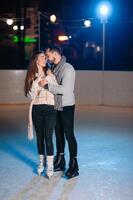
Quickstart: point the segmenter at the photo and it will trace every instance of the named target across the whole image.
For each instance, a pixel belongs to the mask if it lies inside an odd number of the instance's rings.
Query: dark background
[[[55,43],[61,46],[64,54],[70,62],[74,65],[75,69],[82,70],[102,70],[102,25],[95,13],[96,7],[99,2],[98,0],[72,0],[33,0],[28,1],[20,0],[16,0],[10,1],[4,0],[0,7],[0,13],[1,19],[13,16],[17,19],[23,19],[23,22],[25,29],[22,33],[19,29],[15,34],[11,28],[4,22],[0,20],[0,69],[26,69],[31,55],[35,51],[39,49],[39,41],[40,41],[40,49],[44,49],[48,43]],[[109,2],[112,4],[113,10],[111,15],[108,19],[106,26],[105,70],[133,71],[133,14],[132,10],[133,6],[133,2],[129,0],[126,1],[122,0],[113,0]],[[31,24],[31,19],[26,16],[27,8],[36,8],[36,22],[33,35],[37,35],[34,43],[25,43],[23,38],[27,35],[27,31]],[[63,34],[73,37],[68,42],[62,42],[58,41],[58,36]],[[91,19],[92,25],[90,28],[85,28],[83,24],[83,19]],[[54,13],[57,17],[57,24],[51,24],[49,20],[49,16]],[[40,17],[40,40],[39,40],[38,11],[39,11],[46,16],[45,18],[42,14]],[[13,42],[14,35],[21,39],[16,43]],[[100,47],[100,51],[96,51],[96,47]],[[20,25],[20,21],[17,21],[18,25]]]

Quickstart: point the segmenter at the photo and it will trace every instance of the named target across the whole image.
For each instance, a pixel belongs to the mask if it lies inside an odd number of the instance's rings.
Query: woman
[[[32,119],[35,128],[37,140],[37,146],[39,157],[39,162],[40,160],[37,170],[39,175],[44,172],[44,167],[47,161],[46,170],[46,175],[47,175],[49,179],[53,174],[53,154],[54,154],[52,138],[53,132],[55,125],[56,116],[56,112],[54,108],[54,95],[51,93],[46,89],[39,86],[38,82],[44,78],[50,83],[55,84],[57,84],[55,77],[52,73],[48,72],[48,70],[46,66],[46,58],[44,52],[37,52],[37,53],[33,55],[30,61],[25,80],[25,88],[24,88],[26,96],[31,98],[32,99],[29,111],[29,131],[28,135],[29,139],[33,139],[32,123]],[[45,154],[45,149],[46,151],[46,157]]]

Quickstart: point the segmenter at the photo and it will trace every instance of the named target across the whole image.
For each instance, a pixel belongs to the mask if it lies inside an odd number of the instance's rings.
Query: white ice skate
[[[44,171],[44,167],[45,163],[44,155],[39,155],[39,164],[37,168],[38,175],[41,176]]]
[[[47,156],[47,163],[46,170],[46,174],[49,179],[53,176],[54,170],[53,162],[54,158],[54,156]]]

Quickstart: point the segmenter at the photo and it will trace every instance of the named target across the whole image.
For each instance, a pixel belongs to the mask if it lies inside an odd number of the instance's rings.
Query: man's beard
[[[53,64],[55,64],[55,58],[54,58],[50,60],[48,60],[48,63]]]
[[[53,60],[47,60],[47,66],[49,69],[53,69],[55,65],[55,58],[51,59]]]

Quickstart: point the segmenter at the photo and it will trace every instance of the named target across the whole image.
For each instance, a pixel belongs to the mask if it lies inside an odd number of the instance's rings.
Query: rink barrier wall
[[[75,88],[76,104],[102,105],[117,106],[133,106],[133,72],[113,71],[76,71],[76,81]],[[0,104],[25,104],[29,103],[29,99],[27,99],[24,95],[24,81],[26,73],[26,70],[0,70]]]

